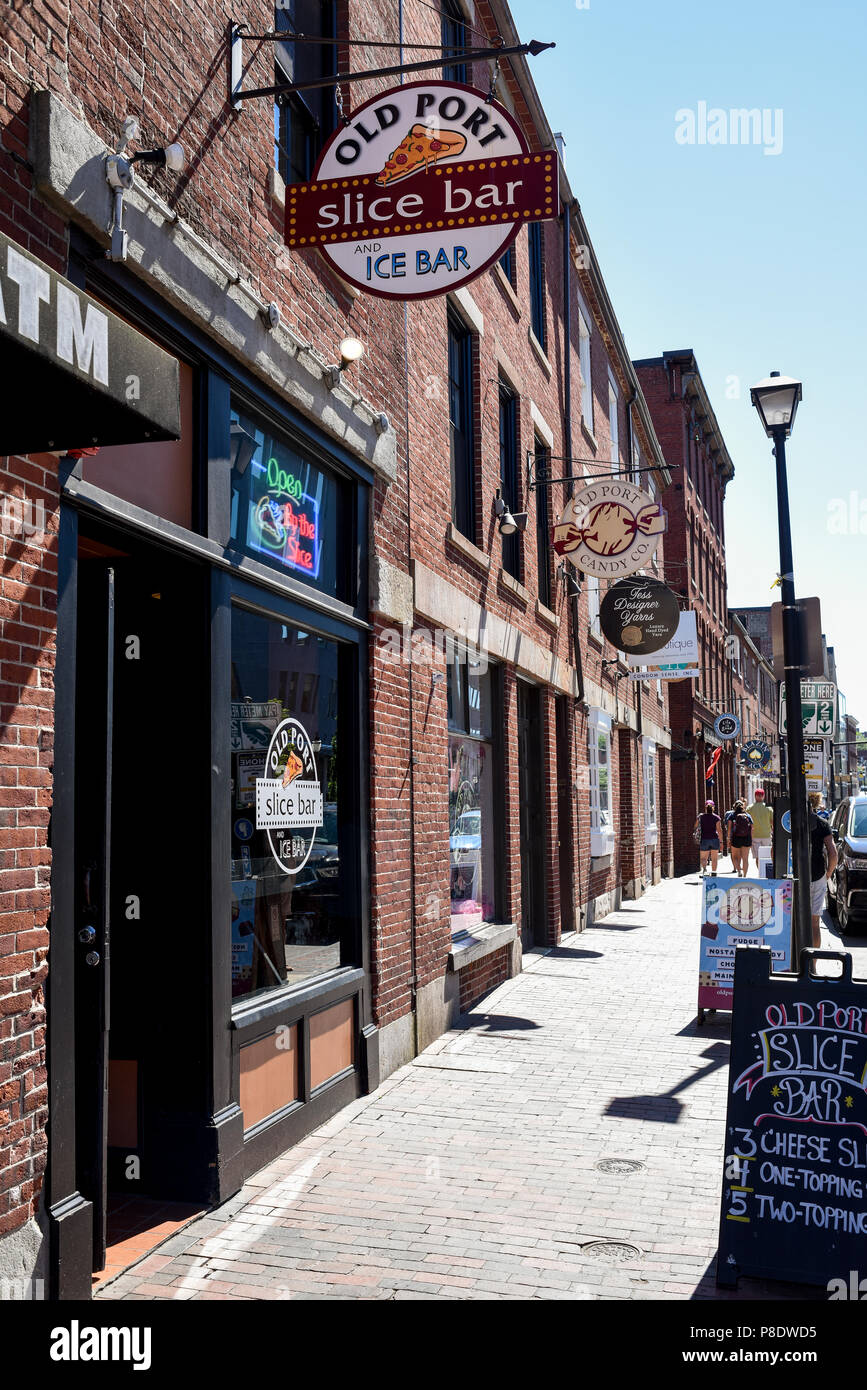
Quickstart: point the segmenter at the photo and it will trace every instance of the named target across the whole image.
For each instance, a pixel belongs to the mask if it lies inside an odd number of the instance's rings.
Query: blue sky
[[[732,0],[689,6],[669,0],[593,0],[584,9],[567,0],[510,0],[522,40],[555,40],[558,47],[529,61],[551,125],[566,136],[565,163],[631,355],[636,358],[692,347],[735,466],[725,508],[729,603],[764,605],[779,597],[770,587],[780,565],[772,450],[749,403],[749,387],[774,369],[803,380],[804,396],[787,453],[797,592],[821,598],[824,630],[837,655],[839,681],[851,712],[867,727],[867,495],[861,411],[867,409],[864,359],[867,103],[864,98],[867,9],[859,4]],[[676,112],[708,107],[782,110],[782,150],[773,155],[753,145],[677,143]]]

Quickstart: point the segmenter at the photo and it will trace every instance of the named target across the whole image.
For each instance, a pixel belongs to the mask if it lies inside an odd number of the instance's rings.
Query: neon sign
[[[271,457],[266,468],[261,465],[253,467],[253,472],[259,474],[257,490],[265,483],[268,490],[250,503],[249,543],[251,547],[314,579],[319,577],[321,550],[319,531],[319,501],[305,491],[301,480],[281,467],[276,459]]]

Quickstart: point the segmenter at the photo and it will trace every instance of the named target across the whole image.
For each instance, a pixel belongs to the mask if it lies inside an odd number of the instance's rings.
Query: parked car
[[[867,916],[867,795],[860,794],[844,800],[835,810],[831,827],[838,855],[837,867],[828,880],[826,903],[829,912],[836,917],[841,934],[849,932]]]

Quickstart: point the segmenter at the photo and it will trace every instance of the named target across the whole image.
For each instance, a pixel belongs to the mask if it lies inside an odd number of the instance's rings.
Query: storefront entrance
[[[124,545],[122,538],[96,529],[79,535],[76,631],[74,925],[76,1153],[80,1192],[93,1206],[93,1269],[104,1268],[108,1200],[135,1195],[206,1202],[209,1187],[196,1133],[207,1110],[210,1043],[208,1023],[209,843],[206,590],[204,569],[150,547]]]
[[[524,949],[546,944],[545,869],[548,830],[542,794],[542,772],[544,765],[544,752],[541,734],[541,703],[539,689],[519,681],[517,688],[521,865],[521,899],[522,945]]]

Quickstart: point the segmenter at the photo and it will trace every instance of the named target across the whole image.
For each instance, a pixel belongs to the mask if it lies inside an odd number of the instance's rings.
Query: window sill
[[[517,319],[521,317],[522,310],[520,302],[512,285],[498,261],[492,268],[495,280],[506,297]]]
[[[658,842],[658,826],[650,826],[645,828],[644,843],[646,847],[654,847]]]
[[[553,374],[553,367],[542,345],[539,341],[531,328],[528,328],[528,337],[529,343],[547,376],[550,379]]]
[[[487,923],[469,930],[454,938],[449,953],[449,969],[456,972],[477,961],[514,942],[517,937],[517,928],[515,923]]]
[[[559,631],[561,621],[560,616],[542,603],[538,598],[535,604],[535,615],[538,620]]]
[[[466,558],[485,571],[490,571],[491,558],[459,531],[453,523],[449,523],[446,533],[446,540]]]
[[[591,429],[587,424],[583,416],[582,417],[581,424],[582,432],[593,450],[594,454],[598,452],[598,443]]]
[[[606,858],[613,854],[616,838],[614,832],[606,831],[591,830],[590,837],[590,850],[591,858]]]
[[[602,636],[594,631],[592,625],[588,629],[588,637],[600,650],[604,650],[604,640]]]
[[[501,585],[504,588],[526,606],[529,603],[531,596],[528,590],[516,579],[504,569],[500,569],[498,578]]]

